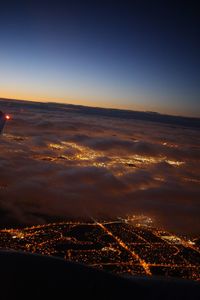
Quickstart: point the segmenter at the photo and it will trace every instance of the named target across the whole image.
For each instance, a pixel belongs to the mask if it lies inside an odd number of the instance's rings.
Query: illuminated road
[[[139,257],[139,255],[138,255],[133,251],[131,251],[128,247],[122,240],[117,237],[102,224],[103,223],[96,222],[96,224],[100,226],[106,233],[114,238],[118,243],[118,244],[131,254],[134,258],[140,262],[140,264],[144,269],[146,274],[148,275],[152,275],[148,265],[144,260]]]

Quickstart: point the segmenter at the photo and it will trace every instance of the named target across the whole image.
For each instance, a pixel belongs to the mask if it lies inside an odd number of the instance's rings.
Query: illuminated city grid
[[[64,258],[66,260],[85,264],[93,267],[122,275],[132,275],[141,276],[146,275],[150,276],[154,275],[184,278],[195,280],[200,280],[200,252],[199,245],[195,243],[200,240],[193,241],[185,238],[181,238],[163,230],[153,227],[151,219],[143,216],[133,216],[125,219],[120,219],[108,221],[74,222],[65,222],[34,226],[29,228],[19,229],[8,229],[0,230],[0,248],[24,251],[39,254]]]

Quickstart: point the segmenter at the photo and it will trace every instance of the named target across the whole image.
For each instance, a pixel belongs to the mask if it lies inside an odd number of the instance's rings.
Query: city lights
[[[184,239],[155,227],[151,218],[144,215],[132,215],[125,218],[118,218],[114,220],[97,221],[93,217],[91,222],[65,222],[40,225],[22,229],[8,229],[0,230],[0,248],[18,250],[46,255],[62,257],[66,260],[81,263],[101,269],[108,270],[115,273],[123,275],[134,275],[141,276],[145,275],[150,276],[158,274],[165,276],[171,276],[196,280],[200,280],[199,273],[199,265],[200,251],[193,241],[189,239]]]

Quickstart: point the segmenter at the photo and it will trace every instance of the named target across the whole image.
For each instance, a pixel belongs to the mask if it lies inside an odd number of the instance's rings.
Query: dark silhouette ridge
[[[86,115],[92,115],[117,118],[128,119],[132,119],[146,121],[161,123],[177,126],[200,128],[200,118],[195,118],[191,117],[168,115],[162,114],[155,112],[148,112],[127,110],[108,108],[91,107],[79,105],[67,104],[58,103],[50,102],[46,103],[21,100],[16,100],[0,98],[3,103],[11,107],[16,107],[23,104],[25,106],[27,105],[32,106],[36,109],[48,109],[48,111],[52,110],[54,111],[58,110],[62,111],[69,110],[74,113],[82,113]]]

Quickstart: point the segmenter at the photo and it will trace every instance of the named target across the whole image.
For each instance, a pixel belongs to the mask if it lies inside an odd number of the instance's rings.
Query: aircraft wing
[[[0,135],[2,133],[4,126],[6,122],[6,121],[10,119],[10,116],[5,114],[1,111],[0,112]]]
[[[200,284],[192,281],[173,279],[167,279],[147,277],[139,277],[125,278],[76,263],[67,262],[62,259],[32,254],[25,254],[21,252],[9,251],[0,251],[0,264],[1,268],[0,275],[0,281],[1,285],[0,294],[3,299],[36,299],[91,299],[95,300],[114,299],[127,299],[170,300],[200,299]]]

